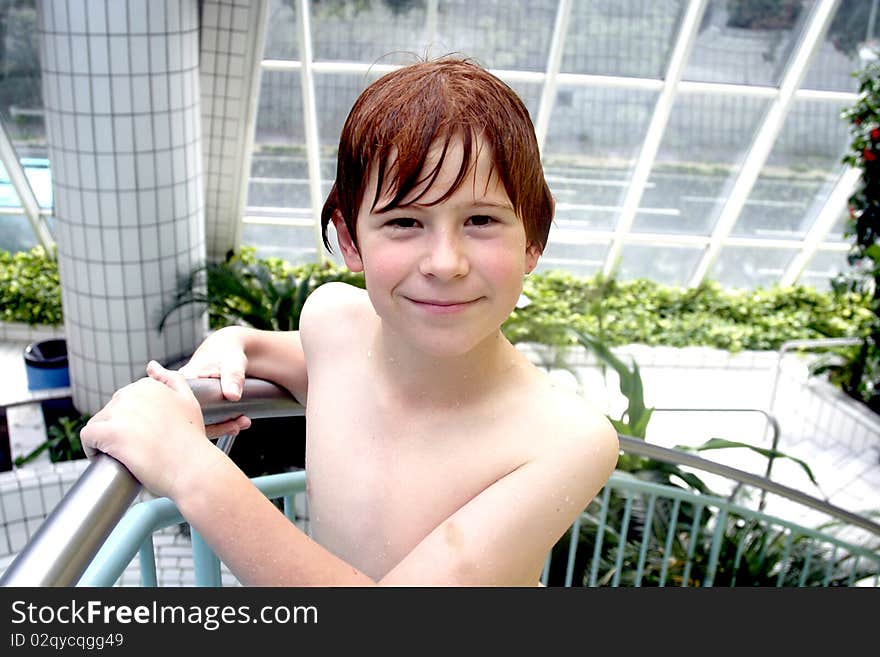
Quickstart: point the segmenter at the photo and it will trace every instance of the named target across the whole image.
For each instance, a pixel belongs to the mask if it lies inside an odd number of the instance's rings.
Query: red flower
[[[870,131],[870,136],[872,140],[877,140],[880,136],[880,129],[876,128],[875,128]]]
[[[868,162],[876,160],[876,156],[869,148],[865,148],[863,154],[865,161],[869,161]]]

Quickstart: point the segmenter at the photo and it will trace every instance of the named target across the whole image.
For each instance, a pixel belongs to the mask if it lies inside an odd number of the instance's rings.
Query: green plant
[[[858,72],[860,92],[854,105],[843,112],[842,117],[850,123],[851,144],[849,153],[843,158],[843,162],[862,171],[856,191],[849,200],[850,218],[844,235],[854,240],[848,258],[853,270],[837,277],[833,283],[836,290],[860,293],[871,299],[869,306],[873,314],[868,333],[858,350],[842,353],[842,361],[830,364],[826,361],[819,370],[828,372],[832,381],[838,383],[847,394],[861,401],[876,412],[880,412],[880,62],[874,62]]]
[[[12,253],[0,250],[0,320],[10,322],[20,322],[28,324],[38,324],[59,325],[63,322],[61,299],[61,291],[57,265],[40,245],[28,251]]]
[[[619,281],[598,276],[585,278],[558,271],[551,271],[526,277],[523,292],[531,303],[512,312],[502,329],[511,342],[535,342],[557,346],[578,344],[570,328],[599,337],[610,347],[634,343],[677,347],[706,346],[730,351],[777,349],[788,340],[866,335],[873,320],[869,297],[859,290],[824,292],[804,286],[760,288],[752,290],[725,290],[716,282],[708,281],[695,288],[669,286],[643,279]]]
[[[502,328],[512,342],[536,342],[558,346],[577,344],[568,329],[572,327],[598,337],[611,347],[631,343],[674,346],[707,346],[730,351],[776,349],[786,340],[867,335],[874,320],[870,296],[855,289],[830,293],[803,286],[749,290],[725,290],[713,281],[694,289],[679,288],[641,279],[621,281],[596,276],[589,278],[554,271],[528,276],[523,289],[532,304],[515,310]],[[208,267],[182,280],[175,303],[207,303],[212,329],[239,320],[256,305],[260,308],[252,314],[271,326],[274,301],[290,290],[289,275],[299,282],[310,274],[309,290],[330,280],[340,280],[364,288],[363,276],[329,264],[293,265],[278,258],[257,259],[253,247],[242,247],[239,253],[210,269],[216,271],[224,270],[242,290],[242,297],[232,290],[228,301],[224,301],[219,283],[224,277],[209,275]],[[37,324],[61,324],[63,320],[57,264],[38,247],[28,252],[12,253],[0,251],[0,320]],[[247,267],[254,267],[254,276],[248,274]],[[297,300],[291,296],[291,309]]]
[[[599,557],[597,582],[600,586],[610,583],[617,572],[618,555],[622,560],[622,568],[618,576],[620,585],[632,585],[641,555],[641,535],[650,527],[652,539],[646,552],[641,585],[658,585],[662,579],[670,585],[681,585],[686,577],[689,586],[700,585],[707,573],[714,525],[718,520],[717,513],[685,503],[678,508],[674,526],[670,500],[659,499],[649,505],[641,495],[626,499],[615,491],[608,498],[607,509],[600,497],[593,499],[583,514],[578,533],[574,571],[583,585],[587,585],[591,573],[587,570],[596,544],[600,516],[606,519]],[[803,568],[809,568],[804,584],[808,585],[823,583],[826,573],[832,573],[831,585],[844,583],[851,576],[842,559],[837,559],[834,554],[808,552],[808,541],[801,537],[787,551],[783,533],[729,514],[722,539],[714,585],[775,586],[780,568],[785,570],[783,585],[798,585]],[[634,359],[629,367],[601,341],[593,336],[573,330],[576,341],[596,355],[600,362],[615,369],[620,391],[627,400],[627,407],[619,419],[608,418],[621,435],[645,440],[653,409],[646,406],[640,371]],[[700,477],[675,465],[624,452],[619,458],[616,469],[638,479],[680,488],[682,483],[701,494],[717,496]],[[813,483],[818,485],[807,463],[776,450],[753,446],[747,443],[712,438],[697,447],[677,446],[679,450],[698,452],[719,449],[749,449],[771,460],[785,458],[798,463]],[[563,564],[567,563],[571,532],[570,528],[553,548],[549,581],[553,585],[563,584]],[[674,530],[694,527],[697,535],[690,566],[685,570],[690,548],[688,535]],[[620,536],[616,529],[628,512],[627,536]],[[665,542],[671,529],[674,536],[666,553]],[[857,578],[873,575],[872,571],[865,570]]]
[[[243,323],[255,328],[269,330],[294,330],[298,328],[300,315],[307,296],[317,287],[329,281],[342,281],[363,287],[363,277],[341,269],[329,263],[293,266],[278,258],[258,259],[252,247],[243,247],[238,254],[230,252],[224,262],[212,263],[194,270],[180,282],[175,299],[165,310],[159,324],[160,332],[170,315],[179,308],[192,304],[204,304],[208,310],[211,329],[235,323]]]
[[[589,585],[593,547],[600,538],[597,534],[598,518],[604,514],[606,521],[596,575],[596,585],[609,585],[617,575],[619,586],[635,586],[638,563],[642,563],[640,586],[703,586],[707,579],[716,523],[723,521],[716,512],[705,509],[697,510],[691,503],[682,503],[674,517],[670,499],[656,499],[650,518],[646,499],[639,495],[630,498],[630,520],[624,536],[618,531],[626,500],[615,492],[609,496],[607,509],[603,508],[603,498],[595,498],[585,511],[578,532],[578,548],[574,564],[575,583]],[[724,519],[717,551],[717,563],[712,586],[822,586],[846,586],[848,582],[876,576],[878,572],[859,561],[855,574],[851,572],[855,556],[817,547],[809,536],[796,536],[789,542],[789,535],[781,530],[731,512]],[[551,585],[562,585],[571,533],[570,529],[555,548],[549,577]],[[646,531],[650,533],[642,562],[642,543]],[[669,550],[665,545],[671,531]],[[691,528],[696,528],[692,542]],[[617,570],[618,557],[622,566]]]
[[[84,458],[85,454],[80,441],[79,433],[92,416],[85,414],[77,418],[61,417],[56,423],[47,430],[48,438],[27,454],[16,458],[14,464],[19,467],[32,461],[45,451],[49,451],[50,461],[54,463]]]
[[[572,330],[579,343],[596,355],[600,362],[613,368],[617,374],[619,391],[627,399],[627,407],[619,419],[608,418],[618,433],[633,438],[646,439],[648,425],[654,409],[646,406],[644,399],[644,388],[638,365],[633,358],[629,367],[600,340],[581,331]],[[682,470],[675,465],[632,454],[623,454],[619,457],[617,469],[665,485],[677,485],[672,478],[678,479],[703,494],[714,494],[698,476]],[[766,457],[770,463],[777,459],[788,459],[798,464],[805,472],[813,484],[819,486],[807,462],[774,449],[759,447],[747,443],[716,438],[711,438],[699,446],[676,445],[676,449],[697,453],[720,449],[746,449]]]
[[[190,304],[202,304],[208,309],[210,326],[214,329],[231,324],[245,324],[258,329],[278,331],[298,330],[300,315],[307,297],[319,286],[332,281],[340,281],[364,288],[363,276],[338,267],[330,263],[293,265],[278,258],[257,258],[254,247],[242,247],[238,254],[229,253],[225,261],[197,268],[181,281],[175,299],[165,310],[159,324],[160,331],[173,311]],[[250,477],[281,472],[303,467],[305,455],[305,417],[255,419],[245,439],[236,441],[230,455],[239,467]],[[279,434],[287,435],[289,440],[277,441]]]

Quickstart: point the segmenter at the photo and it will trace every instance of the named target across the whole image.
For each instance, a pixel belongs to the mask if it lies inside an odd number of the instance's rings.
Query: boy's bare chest
[[[374,577],[381,577],[440,523],[497,480],[517,467],[525,457],[523,449],[517,445],[517,438],[489,414],[476,417],[447,412],[424,413],[421,417],[388,408],[377,408],[368,394],[350,396],[343,394],[346,403],[341,405],[337,390],[333,412],[323,413],[318,409],[322,395],[310,391],[307,452],[310,514],[314,539]]]

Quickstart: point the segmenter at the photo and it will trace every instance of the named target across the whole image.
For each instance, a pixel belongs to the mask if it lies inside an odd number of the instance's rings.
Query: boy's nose
[[[446,234],[438,236],[428,244],[428,248],[420,264],[420,272],[426,276],[433,276],[443,279],[451,279],[461,277],[467,274],[469,270],[469,262],[458,236]]]

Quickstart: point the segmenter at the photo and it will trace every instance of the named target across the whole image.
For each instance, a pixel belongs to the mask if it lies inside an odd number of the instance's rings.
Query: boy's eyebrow
[[[508,210],[512,212],[514,211],[513,205],[507,202],[498,203],[485,201],[475,202],[476,203],[471,204],[471,207],[487,207]]]
[[[505,210],[515,212],[512,204],[505,202],[480,201],[466,202],[450,206],[456,209],[465,208],[488,208]],[[414,202],[402,205],[394,209],[401,209],[406,207],[427,208],[437,204],[431,203],[422,203]]]

